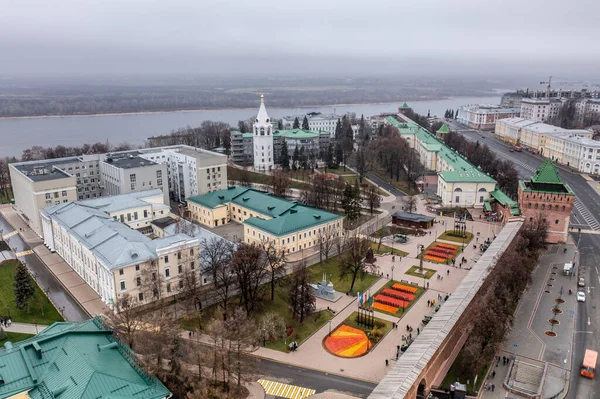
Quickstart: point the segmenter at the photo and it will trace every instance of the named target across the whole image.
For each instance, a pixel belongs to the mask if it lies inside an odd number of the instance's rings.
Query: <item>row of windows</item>
[[[59,192],[57,191],[52,193],[46,193],[45,196],[46,199],[51,199],[52,197],[55,198],[59,198]],[[68,191],[64,190],[61,193],[62,198],[67,196],[67,192]]]
[[[546,208],[546,204],[541,204],[541,206],[540,207],[538,203],[534,204],[533,209],[536,209],[536,211],[539,207],[541,210],[545,210]],[[554,211],[558,211],[559,210],[559,206],[557,205],[554,206]],[[530,203],[528,203],[527,208],[530,209],[532,208],[532,204]],[[550,203],[548,206],[548,211],[552,210],[552,206]],[[565,211],[566,207],[564,205],[561,207],[561,211]]]

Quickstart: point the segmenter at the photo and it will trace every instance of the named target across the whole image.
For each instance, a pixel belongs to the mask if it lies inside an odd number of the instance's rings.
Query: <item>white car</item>
[[[578,282],[578,286],[581,287],[585,287],[585,281],[583,277],[579,278]]]
[[[578,291],[577,294],[577,301],[580,302],[585,302],[585,293],[582,291]]]

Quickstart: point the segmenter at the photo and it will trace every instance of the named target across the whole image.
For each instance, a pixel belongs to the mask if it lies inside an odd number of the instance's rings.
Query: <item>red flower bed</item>
[[[398,291],[390,288],[386,288],[381,291],[381,294],[398,299],[400,299],[406,301],[412,301],[415,297],[415,295]]]
[[[425,254],[424,259],[427,260],[434,262],[441,263],[445,264],[447,259],[439,257],[436,256],[426,255]]]
[[[417,292],[417,288],[416,287],[408,286],[403,284],[395,283],[394,285],[393,283],[392,289],[399,291],[407,292],[413,294],[414,294]]]
[[[436,251],[431,250],[427,250],[425,253],[425,255],[427,255],[449,259],[453,258],[453,255],[451,254],[444,253],[440,253]]]
[[[396,307],[406,307],[411,303],[406,301],[405,301],[386,296],[382,294],[379,294],[375,296],[375,301],[378,302],[388,305]]]
[[[454,250],[456,251],[458,247],[454,245],[450,244],[442,243],[437,243],[436,246],[449,249]]]

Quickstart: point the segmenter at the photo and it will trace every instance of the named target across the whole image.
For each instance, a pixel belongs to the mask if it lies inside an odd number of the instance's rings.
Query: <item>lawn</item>
[[[417,277],[422,278],[424,276],[416,271],[419,269],[419,266],[412,266],[412,267],[408,269],[405,273],[406,274]],[[437,273],[437,271],[432,269],[424,268],[423,269],[424,273],[425,271],[425,277],[426,279],[430,279],[431,277]]]
[[[375,254],[391,254],[400,256],[404,256],[408,255],[408,253],[395,248],[389,247],[385,245],[381,244],[381,245],[378,250],[378,243],[373,241],[371,241],[371,246]]]
[[[353,170],[346,168],[344,171],[344,166],[341,166],[337,168],[319,168],[317,169],[321,172],[328,173],[332,173],[340,175],[341,174],[354,174]]]
[[[318,262],[309,268],[312,281],[317,282],[321,282],[324,273],[326,274],[328,281],[331,280],[335,290],[341,293],[349,292],[352,280],[351,276],[340,277],[339,256],[334,256],[323,262],[322,268]],[[379,278],[379,276],[364,273],[357,276],[354,286],[350,294],[354,294],[358,292],[363,292],[375,283]]]
[[[438,239],[447,241],[456,242],[461,244],[464,242],[465,246],[469,244],[469,243],[473,238],[474,237],[472,233],[468,232],[464,232],[464,237],[458,233],[454,234],[453,230],[449,230],[441,234],[438,238]]]
[[[340,324],[347,325],[354,328],[360,329],[367,333],[371,331],[369,328],[357,322],[358,312],[353,312],[349,317]],[[376,317],[374,318],[376,326],[382,333],[382,337],[390,331],[392,327],[392,322],[388,321],[389,320],[381,319]],[[378,341],[375,341],[367,334],[373,343],[375,343]]]
[[[13,260],[8,260],[0,264],[0,313],[7,318],[9,313],[13,322],[32,323],[34,319],[38,324],[49,325],[55,322],[64,320],[37,285],[35,284],[35,293],[33,298],[30,303],[30,311],[17,309],[14,299],[14,294],[13,285],[16,268],[19,261]],[[44,315],[42,317],[42,308]]]
[[[425,292],[424,287],[416,286],[398,281],[390,280],[379,290],[374,294],[373,293],[373,298],[382,291],[386,288],[390,288],[397,283],[415,287],[418,290],[414,293],[415,297],[410,303],[408,307],[402,308],[400,307],[396,313],[389,312],[379,309],[375,309],[376,311],[394,316],[398,316],[408,312],[415,302],[417,302],[421,296]]]
[[[363,179],[362,183],[358,182],[360,186],[363,191],[368,187],[369,187],[373,186],[377,188],[377,192],[382,196],[388,196],[388,193],[381,190],[377,187],[364,178]],[[355,175],[346,175],[342,176],[343,180],[348,183],[351,184],[355,184],[355,182],[359,180],[359,176],[354,174]]]
[[[0,204],[9,203],[10,201],[13,197],[12,189],[10,188],[6,189],[0,190]]]
[[[390,177],[383,169],[379,168],[371,171],[374,174],[383,180],[389,183],[396,188],[401,191],[409,195],[416,195],[420,192],[414,188],[409,186],[408,182],[404,180],[396,180]]]
[[[250,181],[253,183],[264,185],[271,185],[271,176],[251,171],[247,171]],[[228,176],[228,180],[236,182],[239,182],[241,175],[241,169],[233,167],[228,166],[227,169]],[[291,188],[305,190],[310,188],[309,184],[292,181],[291,184]]]
[[[10,246],[4,241],[0,241],[0,251],[10,251]]]
[[[314,175],[308,171],[302,169],[298,169],[295,171],[291,170],[287,173],[291,179],[301,180],[302,181],[309,182],[311,177]]]
[[[34,336],[35,335],[29,334],[19,333],[9,332],[5,332],[6,336],[6,339],[2,340],[0,340],[0,346],[3,346],[5,342],[9,341],[13,343],[19,342],[25,340]]]
[[[477,382],[476,386],[473,386],[474,378],[472,375],[457,375],[457,368],[455,365],[459,363],[462,351],[458,355],[445,377],[441,385],[441,388],[449,389],[450,384],[457,382],[464,384],[468,381],[471,383],[467,386],[467,394],[471,395],[476,395],[476,393],[480,388],[489,367],[487,364],[478,372],[477,377]]]

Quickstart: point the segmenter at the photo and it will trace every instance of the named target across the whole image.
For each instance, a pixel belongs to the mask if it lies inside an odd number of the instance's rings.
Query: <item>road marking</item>
[[[264,389],[266,394],[285,398],[290,399],[303,399],[313,395],[317,392],[313,389],[305,388],[293,385],[291,385],[263,379],[258,380],[258,382]]]
[[[31,250],[25,250],[27,251],[17,252],[15,255],[18,257],[22,257],[33,254],[33,251]]]
[[[596,273],[599,275],[600,275],[599,271],[598,273],[598,268],[595,266]]]
[[[589,327],[591,325],[591,321],[589,316],[588,318],[588,319],[587,323]]]
[[[17,234],[19,233],[15,230],[16,231],[13,231],[2,236],[4,240],[5,239],[9,238]]]

